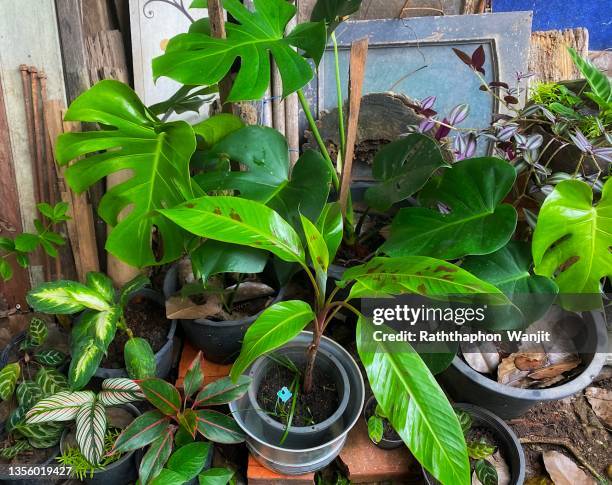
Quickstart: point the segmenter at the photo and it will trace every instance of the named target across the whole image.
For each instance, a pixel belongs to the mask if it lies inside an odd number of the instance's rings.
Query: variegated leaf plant
[[[97,394],[90,391],[63,391],[41,400],[28,411],[25,417],[25,422],[27,426],[52,423],[75,421],[76,425],[76,441],[83,456],[94,466],[98,465],[103,455],[104,447],[104,441],[107,429],[106,407],[116,406],[144,399],[144,395],[136,383],[128,378],[115,378],[104,380],[101,391]]]
[[[244,435],[232,417],[207,407],[226,404],[244,395],[250,384],[250,378],[242,376],[233,383],[229,376],[204,386],[204,375],[201,367],[202,357],[200,352],[192,362],[185,376],[182,395],[178,389],[162,379],[150,378],[136,381],[137,388],[156,409],[145,413],[133,421],[118,438],[111,453],[126,452],[149,447],[141,462],[139,470],[140,484],[145,485],[152,482],[156,477],[171,474],[168,469],[173,470],[171,457],[175,442],[183,444],[195,440],[198,434],[213,442],[228,444],[241,443],[244,439]],[[106,393],[105,398],[107,402],[113,402],[117,396],[113,392]]]
[[[109,277],[99,272],[89,272],[85,284],[67,280],[45,283],[30,291],[26,300],[36,311],[53,314],[80,314],[72,330],[72,338],[71,349],[72,359],[68,375],[69,386],[73,390],[82,389],[94,375],[118,330],[125,332],[129,338],[124,350],[125,362],[139,362],[139,366],[127,366],[128,374],[133,378],[145,378],[155,374],[155,357],[150,345],[146,340],[134,336],[127,324],[124,315],[124,309],[135,292],[149,284],[148,278],[140,275],[129,282],[117,293]],[[40,358],[50,358],[46,355]]]

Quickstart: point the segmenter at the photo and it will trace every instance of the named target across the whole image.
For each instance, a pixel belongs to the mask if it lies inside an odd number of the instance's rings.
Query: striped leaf
[[[126,371],[131,378],[136,379],[144,379],[156,376],[156,358],[151,346],[147,340],[139,337],[131,337],[124,346],[124,359]]]
[[[150,281],[149,278],[141,274],[127,282],[121,289],[119,299],[121,307],[125,308],[133,294],[148,285],[150,285]]]
[[[41,366],[35,378],[35,382],[39,385],[43,392],[43,397],[48,397],[61,391],[68,391],[68,382],[65,375],[54,369],[48,369]]]
[[[114,378],[110,379],[105,379],[102,384],[102,389],[97,398],[106,406],[114,406],[141,400],[145,398],[145,397],[137,383],[130,379],[126,378]]]
[[[110,344],[114,338],[116,331],[116,325],[121,312],[118,308],[114,307],[106,311],[99,312],[95,311],[85,311],[74,327],[72,331],[73,348],[77,347],[89,338],[94,338],[102,348],[106,349]]]
[[[87,273],[86,278],[86,282],[87,286],[96,292],[105,299],[109,303],[114,302],[115,292],[112,280],[106,275],[102,273],[92,271]]]
[[[193,439],[195,439],[197,431],[197,415],[193,409],[187,408],[183,413],[179,413],[177,417],[181,428],[188,432]]]
[[[78,411],[76,417],[76,440],[83,455],[92,465],[97,465],[104,452],[104,443],[107,426],[107,420],[105,407],[99,399],[96,398],[82,405]]]
[[[14,392],[16,384],[21,372],[21,369],[18,363],[13,363],[5,366],[0,372],[0,400],[6,400],[12,396]]]
[[[41,284],[29,292],[27,296],[27,303],[38,312],[52,314],[73,314],[88,308],[101,311],[108,310],[110,306],[97,291],[93,290],[87,286],[77,282],[66,280],[60,280]]]
[[[163,434],[153,441],[148,450],[143,457],[139,469],[139,476],[141,484],[146,485],[152,479],[159,474],[172,452],[173,446],[173,428],[167,427]]]
[[[36,347],[42,345],[46,339],[48,334],[48,330],[46,322],[39,318],[35,317],[31,319],[28,330],[28,335],[31,345]]]
[[[29,444],[27,440],[20,440],[11,446],[7,446],[1,449],[0,450],[0,457],[1,457],[7,460],[11,460],[17,456],[21,452],[28,450],[32,448],[30,444]]]
[[[31,424],[56,421],[69,421],[74,419],[82,405],[91,402],[95,399],[94,393],[90,391],[81,391],[77,392],[63,391],[48,398],[42,400],[29,410],[26,416],[26,420],[27,424]]]
[[[148,401],[154,406],[166,415],[176,416],[180,411],[181,405],[181,398],[180,394],[176,388],[164,380],[157,378],[149,378],[137,382]]]
[[[30,425],[22,428],[18,428],[19,432],[24,435],[28,434],[28,441],[32,447],[39,449],[46,449],[55,446],[59,443],[64,427],[62,423],[43,423],[41,424]]]
[[[216,411],[205,409],[196,411],[198,430],[202,435],[211,441],[226,444],[235,444],[243,442],[246,437],[233,418]]]
[[[202,369],[202,352],[200,351],[193,360],[190,365],[185,375],[184,382],[184,390],[186,397],[190,397],[201,388],[204,381],[204,375]]]
[[[252,381],[248,376],[240,375],[235,383],[228,377],[223,378],[213,382],[200,391],[196,397],[194,407],[199,407],[226,404],[243,396],[247,391]]]
[[[23,381],[17,386],[16,393],[17,399],[19,406],[24,408],[29,409],[40,400],[43,396],[43,391],[37,383],[33,381]]]
[[[112,453],[123,453],[142,448],[159,438],[163,432],[167,429],[170,423],[170,418],[159,411],[155,410],[144,413],[138,417],[120,434],[115,443]]]
[[[71,389],[80,389],[86,385],[94,374],[103,358],[105,350],[94,338],[89,338],[79,344],[77,348],[72,351],[73,357],[70,366],[68,376],[69,384]]]
[[[23,406],[18,406],[10,413],[9,417],[5,423],[5,432],[11,432],[16,426],[22,422],[27,410]]]
[[[62,352],[55,349],[47,349],[39,352],[34,355],[34,360],[43,365],[54,367],[58,366],[66,360],[67,355]]]

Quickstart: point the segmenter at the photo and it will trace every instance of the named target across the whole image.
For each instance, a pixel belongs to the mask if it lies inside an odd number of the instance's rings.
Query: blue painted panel
[[[586,27],[589,31],[589,38],[590,50],[601,50],[612,48],[612,0],[493,0],[493,12],[502,12],[531,10],[534,12],[533,25],[533,31]]]

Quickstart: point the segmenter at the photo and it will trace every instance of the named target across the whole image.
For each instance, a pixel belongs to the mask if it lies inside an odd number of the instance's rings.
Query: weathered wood
[[[605,72],[608,77],[612,77],[612,51],[589,51],[589,59],[600,69]]]
[[[567,51],[567,47],[573,47],[583,58],[588,55],[589,34],[587,30],[583,28],[534,32],[531,36],[531,45],[529,57],[529,71],[535,74],[530,81],[554,82],[564,80],[580,79],[580,75]]]
[[[276,63],[273,60],[271,70],[272,100],[273,124],[274,128],[281,133],[285,134],[285,102],[282,96],[283,95],[282,80]]]
[[[350,189],[354,154],[362,95],[368,49],[368,39],[367,37],[352,43],[350,54],[349,83],[349,104],[347,128],[346,143],[346,153],[343,162],[343,166],[340,191],[340,202],[343,213],[346,211],[348,196]]]
[[[0,176],[0,237],[13,237],[22,231],[21,215],[17,185],[14,167],[9,129],[2,84],[0,82],[0,172],[3,176]],[[26,293],[30,289],[28,272],[16,264],[13,256],[8,261],[14,271],[12,279],[4,283],[0,277],[0,307],[5,305],[10,308],[20,305],[27,309],[25,298]]]
[[[462,12],[464,14],[481,14],[486,12],[487,2],[486,0],[465,0]]]
[[[208,5],[208,14],[210,19],[211,33],[213,37],[223,39],[226,37],[225,26],[225,15],[222,4],[222,0],[209,0]],[[231,113],[233,112],[231,103],[226,102],[230,92],[232,83],[230,73],[219,82],[219,93],[221,109],[223,113]]]
[[[293,165],[299,157],[299,144],[300,140],[299,131],[299,101],[296,93],[294,93],[285,98],[285,133],[289,148],[290,161]],[[297,25],[297,17],[293,17],[289,22],[287,26],[287,32],[291,32]]]

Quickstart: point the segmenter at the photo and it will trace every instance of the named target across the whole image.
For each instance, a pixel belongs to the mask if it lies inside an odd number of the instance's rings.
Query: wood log
[[[208,13],[210,21],[211,31],[213,37],[223,39],[226,37],[225,28],[225,16],[222,4],[222,0],[209,0],[208,5]],[[226,102],[230,92],[232,83],[230,74],[229,74],[223,78],[219,84],[219,91],[221,110],[225,113],[231,113],[233,112],[231,103]]]
[[[577,79],[581,77],[579,73],[567,51],[567,47],[573,47],[583,58],[588,55],[589,36],[586,28],[576,28],[572,29],[533,32],[531,36],[531,45],[529,59],[529,72],[536,74],[531,78],[531,82],[554,82]]]

